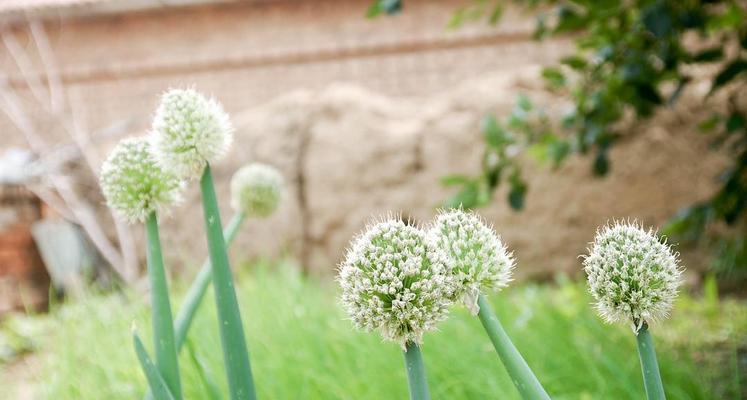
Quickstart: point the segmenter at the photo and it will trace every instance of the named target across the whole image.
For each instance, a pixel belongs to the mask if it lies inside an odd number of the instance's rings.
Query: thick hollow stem
[[[224,239],[211,170],[209,164],[205,169],[200,181],[205,223],[207,235],[209,253],[212,266],[212,276],[225,366],[232,400],[256,399],[256,397],[246,342],[240,313]]]
[[[203,264],[188,291],[183,303],[178,312],[175,321],[175,335],[177,351],[181,349],[185,341],[192,322],[210,283],[212,278],[211,264],[209,258]],[[237,213],[231,220],[224,231],[224,235],[226,246],[230,247],[236,236],[245,218],[243,213]]]
[[[411,400],[426,400],[430,399],[425,370],[421,351],[418,345],[409,341],[404,352],[405,362],[408,378],[410,397]]]
[[[177,314],[174,325],[174,331],[177,353],[181,350],[186,340],[192,322],[208,288],[212,278],[211,266],[209,258],[203,264],[201,268],[190,287],[182,305]],[[237,213],[228,224],[224,231],[224,237],[226,242],[226,246],[230,247],[246,217],[243,213]],[[144,398],[149,400],[154,398],[149,391]]]
[[[152,321],[155,356],[155,363],[164,381],[175,399],[181,399],[182,395],[177,355],[174,336],[174,329],[166,276],[162,254],[156,213],[151,213],[146,220],[147,252],[147,258],[148,272],[151,289]]]
[[[494,347],[518,391],[524,399],[545,399],[549,400],[550,398],[526,362],[513,344],[492,310],[486,297],[481,293],[478,298],[479,311],[478,315]]]
[[[649,400],[662,400],[666,398],[660,374],[652,337],[648,329],[648,325],[644,323],[637,333],[637,342],[640,361],[646,394]]]

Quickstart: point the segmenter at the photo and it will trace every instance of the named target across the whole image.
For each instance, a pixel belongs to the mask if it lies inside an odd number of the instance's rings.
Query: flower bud
[[[455,279],[456,287],[453,300],[462,302],[474,316],[480,311],[477,303],[479,294],[486,290],[495,290],[506,287],[511,278],[511,274],[515,264],[513,257],[494,230],[485,224],[481,218],[476,214],[458,209],[454,209],[440,212],[428,230],[428,234],[448,256],[448,269]]]
[[[231,206],[238,212],[244,213],[248,216],[262,217],[266,217],[272,214],[277,208],[280,201],[283,182],[283,178],[279,171],[273,167],[268,165],[258,163],[254,163],[243,167],[236,172],[233,176],[230,183],[231,191]]]
[[[681,269],[678,264],[677,256],[666,243],[659,240],[653,230],[646,231],[636,223],[625,223],[619,222],[609,226],[605,226],[598,231],[587,256],[583,260],[584,270],[587,274],[590,291],[596,302],[596,307],[603,319],[609,322],[624,321],[631,323],[635,332],[643,325],[666,317],[671,309],[681,281]]]
[[[453,284],[446,270],[446,256],[418,227],[406,225],[402,220],[389,219],[371,226],[354,240],[340,268],[338,280],[342,288],[341,303],[357,327],[369,331],[378,330],[385,339],[397,342],[404,347],[407,342],[421,343],[424,332],[433,330],[436,324],[447,317]]]
[[[233,129],[228,116],[216,100],[204,96],[193,89],[171,89],[162,95],[161,101],[154,118],[152,129],[152,138],[156,156],[161,165],[183,179],[199,179],[206,165],[220,159],[228,150],[232,142]]]
[[[160,168],[157,164],[147,139],[142,138],[129,138],[122,141],[116,146],[102,166],[100,177],[100,185],[108,206],[130,222],[138,221],[143,222],[151,212],[163,212],[180,200],[181,182],[172,174]]]

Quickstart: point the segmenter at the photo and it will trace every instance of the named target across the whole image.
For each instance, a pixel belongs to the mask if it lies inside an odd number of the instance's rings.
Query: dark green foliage
[[[508,202],[516,211],[522,208],[527,187],[520,178],[520,170],[515,160],[523,151],[541,160],[551,160],[556,167],[572,152],[589,156],[593,173],[602,177],[612,169],[609,156],[621,134],[623,116],[631,113],[638,119],[648,119],[658,108],[674,105],[693,80],[688,71],[700,64],[718,64],[708,97],[723,91],[730,100],[725,110],[699,124],[699,129],[713,137],[713,148],[726,150],[732,157],[732,164],[717,178],[722,187],[712,198],[683,210],[675,216],[664,231],[678,240],[708,243],[716,256],[713,266],[725,271],[747,264],[747,248],[744,244],[747,225],[744,210],[747,204],[747,110],[736,99],[736,93],[747,84],[747,7],[738,1],[713,1],[637,0],[631,2],[582,0],[570,1],[515,0],[518,6],[532,10],[538,15],[534,37],[540,40],[555,35],[574,34],[576,45],[574,54],[564,57],[558,65],[546,68],[541,75],[550,90],[565,94],[572,98],[574,106],[566,115],[552,115],[551,119],[561,121],[560,130],[545,122],[543,113],[529,118],[532,106],[525,110],[520,106],[500,124],[492,115],[493,124],[484,126],[486,148],[481,176],[447,180],[447,184],[461,186],[457,194],[446,202],[447,206],[479,207],[488,204],[505,174],[509,189]],[[505,3],[498,0],[474,0],[456,11],[448,26],[457,27],[466,21],[485,20],[494,25]],[[694,46],[692,38],[699,38],[703,44]],[[711,229],[724,224],[728,229]]]
[[[398,13],[401,11],[402,4],[401,0],[376,0],[371,5],[367,11],[366,16],[370,18],[376,17],[383,13],[389,14],[390,15]]]

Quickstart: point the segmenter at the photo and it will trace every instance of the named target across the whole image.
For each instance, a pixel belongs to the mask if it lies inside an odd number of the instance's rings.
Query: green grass
[[[260,399],[399,399],[408,397],[407,380],[399,345],[382,342],[378,335],[354,331],[336,303],[337,286],[332,282],[304,279],[289,265],[244,267],[237,288],[252,356],[257,392]],[[490,297],[496,311],[512,339],[553,399],[642,399],[644,394],[634,335],[629,327],[603,324],[593,311],[583,284],[560,279],[554,284],[520,284]],[[143,394],[146,384],[131,344],[131,326],[134,320],[145,334],[149,316],[145,295],[123,294],[91,297],[62,306],[49,316],[37,317],[44,330],[37,345],[40,365],[36,379],[39,399],[136,399]],[[708,301],[682,296],[669,323],[652,326],[665,387],[670,399],[738,399],[741,384],[737,370],[737,349],[744,353],[747,318],[744,303]],[[478,320],[456,306],[449,320],[442,324],[439,332],[427,334],[422,349],[433,399],[519,398]],[[227,393],[213,298],[209,295],[200,310],[180,359],[184,396],[188,399],[210,399],[211,388]]]

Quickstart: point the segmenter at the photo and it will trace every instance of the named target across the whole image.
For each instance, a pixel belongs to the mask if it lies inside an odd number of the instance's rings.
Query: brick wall
[[[31,233],[31,224],[41,217],[41,203],[34,195],[20,187],[14,186],[0,185],[0,314],[13,309],[24,308],[36,308],[45,304],[47,299],[49,278],[34,243]]]

